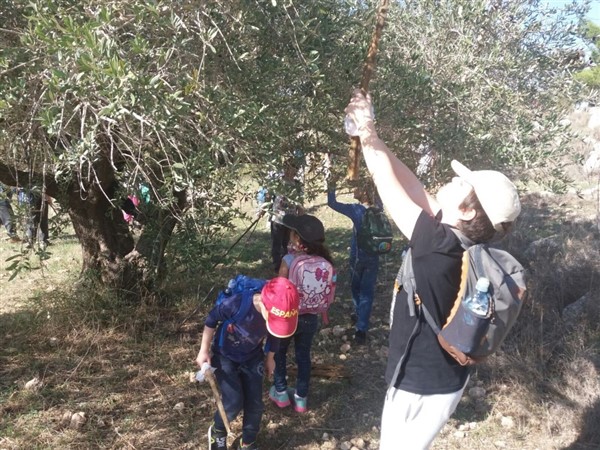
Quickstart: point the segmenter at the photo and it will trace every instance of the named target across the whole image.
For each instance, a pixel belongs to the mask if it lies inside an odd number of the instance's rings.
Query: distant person
[[[368,208],[375,206],[382,208],[382,204],[376,205],[374,198],[374,190],[366,187],[358,187],[354,189],[354,197],[359,203],[350,204],[338,202],[336,196],[335,183],[331,182],[328,187],[328,206],[334,210],[350,218],[353,224],[353,230],[350,248],[349,260],[351,283],[351,293],[355,311],[351,315],[351,320],[355,328],[354,340],[359,346],[366,343],[379,268],[379,255],[371,253],[358,245],[358,233],[363,223],[363,219]]]
[[[366,164],[386,208],[402,233],[408,238],[412,253],[412,262],[418,294],[418,298],[409,298],[404,289],[395,288],[386,377],[388,385],[382,417],[380,450],[411,449],[427,449],[454,411],[459,402],[469,378],[469,368],[461,365],[442,348],[433,329],[426,323],[418,304],[424,303],[439,327],[448,316],[459,291],[463,248],[459,239],[452,229],[457,229],[473,243],[485,243],[507,232],[520,212],[521,208],[517,190],[507,177],[499,172],[490,170],[472,171],[454,160],[451,165],[457,176],[439,190],[435,197],[429,194],[414,173],[394,155],[379,137],[375,128],[370,98],[356,90],[346,110],[356,126]]]
[[[287,214],[297,215],[305,213],[302,204],[302,192],[303,188],[302,184],[296,177],[299,168],[291,162],[286,164],[283,174],[281,174],[281,189],[283,192],[272,194],[264,192],[265,196],[269,195],[272,200],[269,213],[271,242],[271,253],[273,270],[277,273],[279,270],[283,256],[288,253],[289,235],[289,229],[284,226],[281,222],[283,217]],[[263,209],[259,213],[259,217],[267,211]]]
[[[139,183],[136,193],[129,194],[126,198],[122,199],[121,205],[121,209],[124,221],[139,228],[145,221],[144,214],[143,215],[144,206],[149,204],[151,200],[150,188],[145,183]]]
[[[311,368],[311,350],[313,339],[319,327],[319,313],[324,311],[333,300],[335,281],[332,258],[325,244],[325,234],[322,222],[314,216],[306,214],[298,216],[288,215],[283,217],[282,224],[290,229],[291,251],[283,257],[278,276],[287,278],[296,283],[300,298],[298,329],[292,336],[282,340],[279,350],[275,354],[275,363],[274,384],[269,391],[269,397],[277,406],[284,408],[293,403],[294,410],[300,413],[307,412],[307,399],[309,391]],[[296,386],[291,395],[288,391],[287,376],[287,351],[293,341],[295,350],[295,360],[297,367]],[[309,308],[314,306],[314,311],[310,312]],[[295,264],[301,261],[302,265]]]
[[[49,196],[45,195],[34,189],[26,189],[20,188],[18,191],[18,200],[20,205],[26,207],[28,215],[26,221],[25,230],[28,246],[33,246],[36,241],[39,242],[41,247],[44,248],[50,245],[49,237],[48,216],[48,210],[52,200]]]
[[[134,220],[138,214],[138,208],[140,201],[137,196],[132,194],[127,196],[127,198],[123,200],[121,207],[123,216],[123,218],[127,223],[132,224]]]
[[[21,242],[16,232],[14,212],[11,205],[11,198],[13,194],[13,190],[4,185],[0,184],[0,222],[5,228],[8,235],[8,239],[14,242]]]
[[[234,316],[240,308],[242,298],[241,294],[229,297],[211,310],[206,319],[200,350],[195,361],[201,369],[205,362],[216,368],[215,375],[221,391],[223,404],[228,420],[232,422],[242,410],[243,412],[242,440],[239,448],[245,450],[258,450],[256,441],[264,408],[263,399],[263,379],[266,370],[268,377],[272,374],[275,366],[274,353],[278,348],[280,338],[287,338],[295,333],[298,323],[298,291],[287,279],[278,277],[266,282],[260,294],[254,294],[253,305],[243,319],[239,319],[231,330],[226,329],[227,336],[221,347],[214,337],[220,333],[220,328],[226,320]],[[208,430],[209,450],[227,450],[227,435],[225,426],[220,414],[217,410],[214,415],[214,421]],[[265,360],[264,347],[269,349]]]

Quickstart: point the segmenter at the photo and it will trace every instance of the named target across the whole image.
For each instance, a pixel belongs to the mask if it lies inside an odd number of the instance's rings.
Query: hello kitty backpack
[[[336,273],[331,263],[321,256],[302,254],[295,257],[292,262],[289,271],[289,279],[296,287],[298,291],[300,299],[299,314],[322,314],[324,324],[328,323],[327,311],[334,300],[336,281]]]

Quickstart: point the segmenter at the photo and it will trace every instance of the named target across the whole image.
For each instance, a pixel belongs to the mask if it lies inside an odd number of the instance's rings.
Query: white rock
[[[587,125],[588,129],[592,130],[597,128],[600,127],[600,111],[595,111],[598,109],[596,108],[591,108],[590,110],[590,114]]]
[[[323,336],[327,336],[331,335],[333,331],[332,328],[322,328],[319,333]]]
[[[184,410],[185,406],[183,402],[178,402],[178,403],[174,405],[173,410],[180,412]]]
[[[345,360],[347,359],[347,355],[343,354],[340,354],[339,357],[340,360]]]
[[[510,429],[514,427],[514,421],[513,417],[509,416],[505,416],[501,418],[501,423],[502,427]]]
[[[456,438],[464,438],[466,437],[466,433],[463,431],[457,431],[452,435]]]
[[[597,143],[596,139],[590,136],[586,136],[582,138],[582,142],[593,145]]]
[[[467,431],[469,428],[467,424],[461,424],[460,426],[459,424],[458,430],[461,431]]]
[[[355,438],[351,440],[351,442],[356,448],[360,449],[364,449],[366,445],[364,440],[363,439],[359,437],[360,438]]]
[[[324,441],[330,440],[329,439],[329,434],[325,432],[324,434],[323,432],[322,439]]]
[[[345,332],[345,328],[338,325],[336,325],[335,327],[334,325],[332,332],[334,336],[338,337],[342,336]]]
[[[475,430],[478,426],[477,422],[470,422],[468,425],[469,429],[471,430]]]
[[[569,119],[565,118],[559,121],[559,125],[563,127],[566,127],[571,125],[571,121]]]
[[[78,412],[74,414],[73,414],[70,421],[70,425],[69,425],[71,429],[79,430],[80,429],[84,426],[87,420],[87,419],[84,412]]]
[[[591,175],[597,173],[600,165],[600,151],[595,149],[589,154],[583,166],[583,170],[586,175]]]
[[[345,354],[346,353],[351,349],[351,345],[347,343],[344,343],[344,344],[340,346],[340,351]]]
[[[61,427],[66,427],[70,424],[73,413],[70,411],[65,411],[62,416],[60,422]]]
[[[42,384],[42,382],[38,379],[40,378],[35,377],[27,382],[24,386],[25,389],[28,390],[36,390],[40,388]]]
[[[346,441],[343,441],[340,446],[340,450],[350,450],[352,446],[350,442]]]
[[[468,390],[468,392],[469,396],[475,399],[483,398],[485,395],[485,389],[481,387],[474,387]]]

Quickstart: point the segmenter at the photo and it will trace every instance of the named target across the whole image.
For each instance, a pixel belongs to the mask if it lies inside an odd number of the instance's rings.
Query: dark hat
[[[323,242],[325,239],[325,235],[323,223],[316,217],[308,214],[300,215],[296,215],[286,214],[283,218],[281,223],[285,226],[297,232],[300,237],[307,243]]]

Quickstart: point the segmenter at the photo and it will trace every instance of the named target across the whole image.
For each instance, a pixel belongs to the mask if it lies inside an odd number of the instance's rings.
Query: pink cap
[[[263,288],[261,293],[262,301],[265,306],[268,313],[267,322],[267,329],[274,337],[285,338],[294,334],[296,330],[298,321],[299,295],[297,289],[287,278],[281,277],[276,277],[267,282]]]

